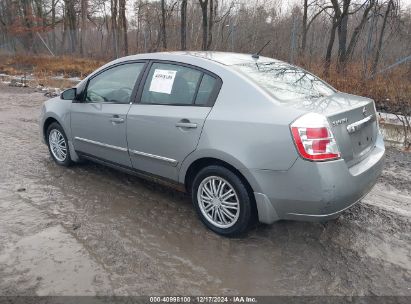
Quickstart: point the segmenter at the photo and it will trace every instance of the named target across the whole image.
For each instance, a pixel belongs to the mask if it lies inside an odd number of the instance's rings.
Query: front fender
[[[40,130],[42,135],[42,139],[45,144],[46,142],[45,135],[45,124],[47,120],[51,118],[55,120],[60,124],[64,131],[67,137],[70,151],[71,159],[74,161],[78,161],[79,159],[77,154],[74,149],[72,138],[71,129],[71,125],[70,112],[72,101],[70,100],[63,100],[58,97],[49,100],[44,103],[42,108],[40,120]]]
[[[43,105],[43,107],[40,122],[40,127],[44,138],[45,136],[44,124],[46,123],[47,119],[52,118],[58,122],[62,127],[69,141],[72,139],[71,133],[70,122],[70,110],[72,101],[68,100],[63,100],[58,97],[56,97],[46,101]]]

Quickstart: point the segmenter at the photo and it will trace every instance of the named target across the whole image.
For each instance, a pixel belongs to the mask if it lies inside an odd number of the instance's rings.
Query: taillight
[[[319,114],[313,113],[309,113],[299,118],[293,123],[291,125],[291,132],[298,151],[303,158],[313,161],[320,161],[331,160],[340,158],[340,153],[335,139],[326,118]]]

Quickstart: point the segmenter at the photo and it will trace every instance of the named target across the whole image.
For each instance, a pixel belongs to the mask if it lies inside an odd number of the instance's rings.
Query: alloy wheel
[[[67,156],[67,146],[66,141],[63,135],[60,131],[56,129],[52,129],[49,134],[49,141],[50,149],[54,157],[60,162],[64,162]]]
[[[200,183],[197,194],[197,199],[201,212],[208,221],[215,226],[221,228],[228,228],[234,225],[238,220],[240,212],[240,203],[236,192],[233,186],[228,181],[221,177],[217,176],[209,176]]]

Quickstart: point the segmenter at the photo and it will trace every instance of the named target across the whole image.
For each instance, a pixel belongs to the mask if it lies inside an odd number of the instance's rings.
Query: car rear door
[[[146,62],[126,62],[106,69],[91,78],[88,83],[79,101],[73,102],[71,109],[71,127],[73,138],[74,147],[77,152],[103,160],[112,162],[124,166],[131,167],[131,163],[128,151],[126,137],[126,130],[127,124],[126,117],[131,105],[131,101],[137,92],[137,85],[143,73]]]
[[[195,150],[205,121],[215,101],[221,86],[221,79],[213,74],[195,67],[177,63],[154,61],[146,71],[145,83],[141,86],[136,102],[131,107],[127,117],[127,140],[132,164],[135,169],[170,179],[177,179],[179,165],[189,153]]]

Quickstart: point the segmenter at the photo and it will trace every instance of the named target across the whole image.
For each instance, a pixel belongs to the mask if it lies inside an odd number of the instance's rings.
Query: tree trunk
[[[56,17],[56,4],[57,0],[52,0],[52,4],[51,13],[52,14],[51,19],[52,37],[52,45],[53,51],[56,55],[56,35],[55,31]]]
[[[332,51],[335,39],[336,31],[338,24],[338,20],[336,16],[333,17],[333,22],[330,34],[330,36],[328,44],[325,58],[324,73],[325,76],[328,76],[330,68]]]
[[[382,26],[379,37],[377,48],[374,59],[372,67],[372,74],[370,74],[374,76],[376,74],[379,61],[381,53],[383,41],[383,38],[387,22],[388,16],[390,12],[394,7],[394,1],[390,0],[387,7],[384,17]]]
[[[87,0],[81,0],[81,24],[80,43],[80,55],[83,56],[84,56],[85,51],[84,48],[85,48],[84,44],[86,28],[86,22],[88,5]]]
[[[119,0],[119,16],[121,29],[123,42],[123,47],[124,55],[127,56],[128,54],[128,46],[127,27],[127,21],[125,12],[126,10],[126,0]]]
[[[65,48],[67,36],[67,26],[68,28],[66,14],[67,14],[66,10],[64,7],[63,14],[63,22],[62,37],[60,50],[60,54],[64,54],[65,52]]]
[[[43,12],[43,6],[42,8],[43,3],[42,2],[44,1],[36,0],[34,1],[35,7],[35,14],[37,18],[37,27],[39,28],[43,27],[44,29],[46,25],[46,19]]]
[[[119,57],[118,48],[118,35],[117,16],[118,13],[117,8],[117,1],[119,0],[111,0],[111,25],[112,37],[112,41],[114,52],[115,57],[117,58]]]
[[[207,49],[210,49],[212,42],[213,37],[212,34],[213,27],[214,21],[214,5],[213,0],[210,0],[209,8],[208,27],[208,34]]]
[[[165,0],[161,0],[161,35],[162,45],[163,49],[167,49],[166,32],[166,15]]]
[[[187,0],[182,0],[181,7],[181,25],[180,29],[181,43],[181,50],[186,50],[187,48],[186,44],[187,34]]]
[[[111,34],[110,29],[111,25],[109,21],[108,15],[106,13],[104,16],[104,23],[105,29],[108,34],[107,35],[106,41],[106,45],[105,49],[101,48],[101,53],[105,53],[105,55],[107,55],[107,51],[105,50],[109,50],[112,41],[111,40]],[[104,39],[104,33],[102,28],[102,44]]]
[[[4,39],[4,43],[10,43],[14,52],[16,52],[16,49],[13,37],[10,35],[9,31],[10,27],[13,22],[13,15],[10,13],[12,9],[12,5],[11,0],[5,0],[7,1],[0,2],[0,10],[4,12],[4,20],[0,20],[2,27],[2,32]]]
[[[307,37],[307,33],[308,29],[307,27],[308,11],[308,0],[304,0],[303,8],[302,31],[302,40],[301,44],[300,55],[302,55],[305,53]]]
[[[29,0],[22,0],[21,3],[22,4],[23,22],[27,30],[27,34],[24,40],[24,44],[26,51],[31,52],[33,49],[33,42],[32,21],[32,10],[31,5]]]
[[[199,0],[202,12],[202,33],[203,31],[202,38],[202,50],[207,50],[208,42],[208,21],[207,14],[208,0]]]
[[[350,59],[354,51],[356,45],[358,41],[360,34],[364,27],[366,22],[367,22],[369,13],[373,7],[375,3],[375,0],[370,0],[368,5],[364,11],[362,18],[359,24],[355,28],[353,32],[348,46],[346,52],[346,58],[345,64]]]
[[[137,21],[136,38],[136,51],[139,52],[140,48],[140,34],[142,26],[142,22],[141,21],[142,15],[141,13],[142,9],[142,5],[141,0],[138,1],[137,14]]]
[[[69,0],[65,0],[66,16],[69,33],[70,43],[70,49],[71,53],[75,53],[77,46],[77,30],[76,17],[76,13],[74,3],[75,5],[74,1]]]
[[[350,4],[351,0],[343,0],[343,9],[340,16],[337,28],[338,32],[338,52],[337,71],[339,72],[343,71],[345,67],[346,57],[347,31],[348,33],[348,11]]]

